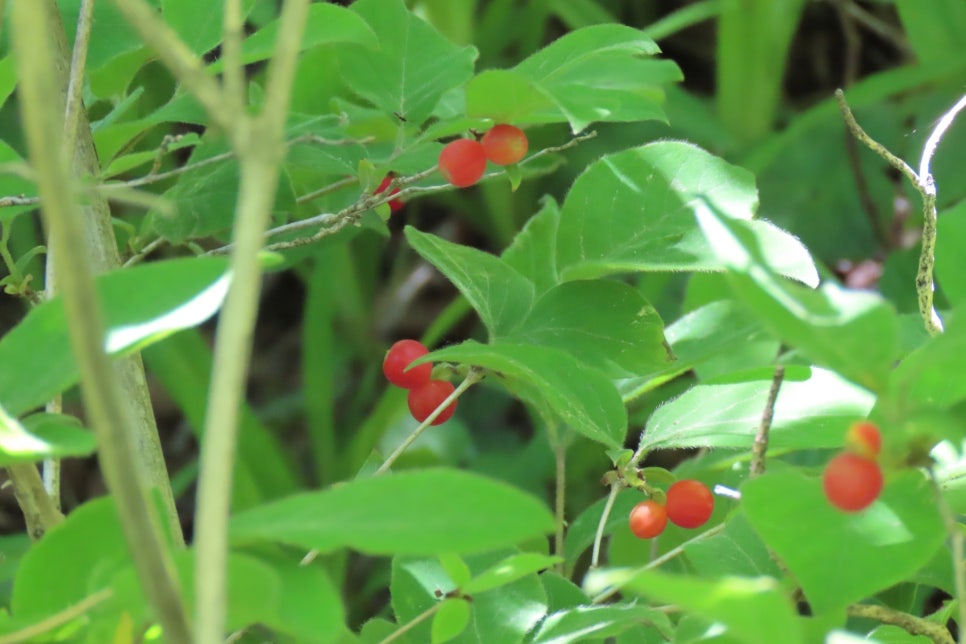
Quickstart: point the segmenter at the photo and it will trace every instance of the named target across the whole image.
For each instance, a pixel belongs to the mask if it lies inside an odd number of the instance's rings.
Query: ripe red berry
[[[668,516],[665,507],[653,500],[647,500],[637,504],[629,514],[629,526],[633,534],[639,538],[644,539],[654,538],[663,532],[667,524]]]
[[[878,428],[874,423],[867,421],[860,421],[854,423],[848,428],[845,439],[846,444],[849,449],[855,453],[868,458],[873,459],[877,458],[881,451],[881,445],[882,441],[880,432]]]
[[[832,505],[846,512],[857,512],[871,505],[879,495],[883,486],[883,477],[878,465],[873,459],[847,452],[834,457],[828,464],[823,475],[823,485],[826,496]]]
[[[429,350],[417,340],[405,339],[394,343],[387,352],[383,364],[383,372],[387,379],[394,385],[409,389],[429,382],[432,371],[432,364],[425,363],[407,370],[408,366],[415,360],[427,354]]]
[[[452,184],[458,187],[467,187],[476,183],[484,174],[486,167],[486,155],[482,146],[478,141],[471,139],[458,139],[447,144],[443,149],[439,157],[439,168],[445,179]]]
[[[410,390],[408,397],[408,406],[413,417],[419,422],[423,422],[449,396],[455,391],[455,387],[448,381],[431,380]],[[452,416],[458,404],[455,399],[447,408],[443,410],[430,425],[437,425],[442,424]]]
[[[714,499],[710,490],[702,482],[695,480],[682,480],[671,485],[667,492],[666,506],[668,517],[675,525],[686,528],[696,528],[706,523],[712,514],[714,507]]]
[[[387,175],[380,183],[375,192],[375,194],[379,194],[385,191],[394,177]],[[397,199],[391,199],[388,203],[391,212],[395,212],[399,210],[404,206],[404,201]],[[400,189],[396,188],[391,191],[390,196],[394,195],[400,192]]]
[[[497,124],[483,136],[481,142],[487,158],[496,165],[508,165],[516,163],[524,157],[528,149],[528,140],[525,133],[520,129],[514,126],[506,124]]]

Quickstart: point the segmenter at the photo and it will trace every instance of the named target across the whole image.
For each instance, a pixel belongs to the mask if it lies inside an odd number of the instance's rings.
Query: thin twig
[[[133,255],[123,264],[123,268],[128,268],[135,265],[141,261],[158,247],[166,241],[163,237],[159,237],[148,243],[139,251]]]
[[[221,56],[223,67],[223,83],[225,96],[231,110],[238,112],[244,110],[245,96],[244,90],[245,84],[245,74],[242,62],[242,41],[244,34],[244,19],[240,0],[225,0],[224,5],[222,33]]]
[[[784,378],[785,370],[784,365],[776,365],[771,385],[763,412],[758,430],[754,438],[752,450],[752,458],[750,468],[750,477],[754,478],[764,473],[766,465],[766,454],[768,446],[770,428],[773,420],[775,404]]]
[[[7,207],[36,205],[40,201],[39,197],[28,197],[24,195],[9,195],[11,196],[0,197],[0,208]]]
[[[105,588],[58,612],[49,616],[38,622],[11,633],[0,635],[0,644],[13,644],[19,642],[29,642],[40,636],[72,621],[111,597],[113,593],[112,588]]]
[[[599,566],[601,545],[603,540],[603,535],[607,520],[613,508],[613,506],[620,491],[625,487],[623,480],[619,478],[615,478],[613,482],[600,518],[593,543],[592,554],[590,569],[594,569]]]
[[[878,620],[882,623],[900,627],[912,635],[921,635],[929,638],[936,644],[954,644],[953,638],[945,626],[931,622],[926,619],[893,609],[883,605],[855,604],[847,607],[846,611],[848,616]]]
[[[344,187],[358,183],[358,178],[354,176],[350,176],[334,182],[316,190],[297,197],[296,204],[303,204],[313,200],[319,197]]]
[[[431,607],[418,615],[379,642],[379,644],[389,644],[401,637],[418,625],[427,619],[431,617],[440,610],[445,600],[436,603]]]
[[[83,84],[91,29],[93,20],[94,0],[82,0],[76,28],[66,100],[64,120],[65,150],[74,150],[80,113],[84,108],[83,101]]]
[[[563,574],[564,559],[564,546],[566,515],[566,467],[567,441],[557,440],[553,446],[555,461],[555,519],[554,554],[562,559],[555,565],[555,571],[559,574]]]
[[[436,419],[439,415],[458,399],[458,397],[470,387],[480,381],[484,376],[484,372],[477,368],[471,368],[465,378],[445,400],[441,402],[425,420],[421,422],[375,471],[373,476],[381,475],[388,471],[394,463]]]

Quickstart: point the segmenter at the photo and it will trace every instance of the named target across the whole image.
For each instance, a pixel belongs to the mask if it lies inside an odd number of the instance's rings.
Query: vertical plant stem
[[[67,92],[64,119],[65,149],[72,150],[75,146],[80,112],[84,110],[82,95],[84,77],[94,9],[94,0],[82,0],[78,17],[74,46],[71,58],[71,64]]]
[[[32,540],[38,540],[51,528],[63,521],[63,516],[53,499],[48,493],[39,473],[34,464],[30,463],[10,464],[6,468],[11,481],[18,504],[24,514],[28,534]]]
[[[764,473],[766,465],[766,456],[768,445],[770,428],[773,420],[775,404],[784,378],[785,370],[784,365],[778,365],[775,369],[771,385],[761,419],[759,427],[754,439],[752,451],[752,458],[750,468],[750,477],[754,478]]]
[[[190,642],[190,630],[174,572],[173,563],[150,499],[142,481],[132,437],[128,430],[133,424],[123,403],[117,375],[104,352],[104,333],[91,264],[75,240],[85,239],[81,216],[73,201],[73,182],[63,147],[63,129],[59,109],[61,93],[53,73],[55,65],[44,2],[18,2],[13,5],[13,38],[17,55],[21,111],[30,159],[36,172],[43,216],[58,256],[57,281],[61,288],[72,346],[81,374],[81,391],[87,412],[98,438],[100,463],[108,488],[116,500],[124,534],[142,586],[170,641]]]
[[[225,0],[223,24],[223,35],[221,53],[223,65],[224,92],[228,103],[232,111],[238,113],[244,108],[244,69],[242,65],[241,55],[244,21],[240,0]]]
[[[298,51],[308,7],[308,0],[286,0],[282,10],[276,48],[267,73],[268,81],[264,110],[257,118],[250,120],[239,113],[235,120],[235,128],[230,134],[239,155],[240,171],[240,188],[236,207],[231,260],[232,283],[219,320],[201,455],[195,524],[197,529],[195,546],[196,642],[221,642],[226,618],[227,528],[240,406],[248,372],[261,275],[258,254],[263,244],[278,183],[280,165],[285,153],[284,126]]]
[[[621,480],[615,480],[612,484],[599,521],[593,544],[592,555],[590,566],[591,570],[599,566],[599,557],[605,526],[617,497],[624,486]]]
[[[556,526],[554,538],[554,554],[560,557],[564,557],[564,550],[566,498],[566,458],[568,446],[567,441],[557,440],[553,446],[555,461],[555,520]],[[556,571],[562,574],[564,565],[563,560],[554,566]]]

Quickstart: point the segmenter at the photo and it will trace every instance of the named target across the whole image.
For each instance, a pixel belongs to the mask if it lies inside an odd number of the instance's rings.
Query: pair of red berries
[[[425,363],[408,368],[415,360],[429,353],[428,349],[417,340],[405,339],[397,342],[390,347],[383,361],[383,373],[392,384],[409,390],[407,401],[412,416],[420,423],[424,421],[456,390],[450,382],[441,380],[432,380],[432,363]],[[432,426],[442,424],[452,416],[456,409],[457,401],[453,400],[432,422]]]
[[[823,486],[825,494],[831,504],[837,508],[846,512],[858,512],[872,504],[878,497],[883,487],[883,476],[877,460],[881,449],[881,435],[877,425],[867,421],[861,421],[852,424],[847,431],[845,440],[847,449],[829,462],[823,474]]]
[[[629,516],[629,526],[634,535],[643,539],[655,538],[663,532],[669,520],[680,527],[691,529],[700,527],[708,521],[714,509],[714,499],[710,490],[700,481],[688,479],[674,483],[667,491],[665,505],[650,499],[637,504],[632,510]]]
[[[524,132],[515,126],[504,124],[497,124],[487,132],[480,141],[473,139],[458,139],[447,144],[443,149],[439,157],[439,169],[447,181],[457,187],[469,187],[476,183],[484,174],[488,160],[497,165],[509,165],[517,163],[524,157],[528,149],[528,141]]]

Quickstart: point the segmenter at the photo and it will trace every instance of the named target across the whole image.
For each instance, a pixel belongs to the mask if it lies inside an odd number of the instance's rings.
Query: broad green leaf
[[[966,243],[966,200],[942,213],[937,222],[935,261],[935,275],[943,293],[954,307],[966,303],[966,254],[960,252]]]
[[[179,36],[184,43],[197,55],[203,55],[215,47],[221,41],[222,31],[223,10],[220,5],[196,0],[161,0],[164,20]],[[243,21],[251,9],[254,0],[240,0]]]
[[[235,511],[245,509],[265,500],[279,497],[296,491],[300,485],[296,474],[297,470],[272,430],[262,422],[246,402],[241,409],[238,443],[238,453],[233,480],[232,506]],[[197,330],[190,330],[174,335],[144,350],[143,357],[152,374],[180,408],[196,438],[202,439],[212,365],[212,350]]]
[[[762,416],[772,381],[768,379],[743,383],[715,385],[697,385],[675,399],[659,407],[649,419],[641,444],[646,450],[692,447],[708,447],[750,449]],[[802,382],[783,381],[776,400],[769,438],[769,448],[776,449],[829,448],[841,446],[846,428],[850,422],[867,417],[875,401],[873,394],[848,382],[834,372],[812,367],[810,378]]]
[[[17,85],[16,62],[11,54],[0,59],[0,107],[2,107],[13,92]]]
[[[529,345],[498,344],[484,345],[471,340],[430,353],[427,359],[437,361],[447,361],[485,368],[506,387],[511,394],[534,405],[544,413],[550,414],[587,437],[610,448],[617,448],[622,445],[626,434],[627,418],[626,411],[614,385],[607,377],[560,350]]]
[[[532,629],[546,613],[546,596],[537,574],[529,574],[492,590],[479,592],[471,596],[470,606],[472,610],[469,625],[453,640],[459,644],[488,644],[496,642],[522,642],[525,634]],[[392,568],[392,581],[390,588],[394,613],[399,624],[405,624],[444,600],[445,595],[455,590],[437,559],[419,559],[408,557],[394,557]],[[514,553],[505,549],[467,557],[466,561],[474,575],[479,575]],[[431,641],[431,626],[425,622],[412,629],[409,641],[421,643]]]
[[[919,61],[923,64],[928,64],[946,59],[950,56],[950,52],[959,52],[959,45],[966,40],[966,6],[958,0],[933,0],[928,11],[923,11],[923,5],[915,0],[896,0],[895,5],[904,30]]]
[[[693,212],[700,202],[694,195],[701,195],[731,219],[750,220],[759,204],[753,176],[744,169],[734,166],[691,144],[677,141],[661,141],[607,156],[588,167],[574,183],[563,205],[557,236],[557,266],[563,280],[597,277],[608,274],[645,271],[720,270],[725,268],[695,222]],[[744,224],[767,250],[769,264],[808,284],[817,282],[815,269],[807,252],[793,237],[763,222]]]
[[[113,2],[97,2],[94,6],[86,63],[87,69],[93,72],[123,54],[141,48],[143,44],[135,29],[130,25]],[[70,47],[73,47],[77,22],[80,11],[81,0],[58,0],[57,4],[60,10]],[[150,0],[147,4],[158,7],[160,0]]]
[[[960,306],[947,319],[944,333],[929,339],[920,347],[908,355],[890,375],[888,389],[892,403],[907,413],[917,410],[942,409],[948,408],[966,398],[966,374],[962,372],[960,359],[966,349],[966,307]]]
[[[764,253],[767,247],[732,220],[702,200],[696,209],[696,215],[704,233],[722,262],[729,268],[729,280],[734,290],[745,303],[772,331],[815,363],[832,368],[848,378],[874,391],[881,391],[898,353],[898,325],[896,312],[880,297],[870,292],[847,290],[830,281],[815,290],[782,279],[769,269]]]
[[[549,614],[533,635],[527,644],[568,644],[572,642],[585,642],[589,638],[604,638],[617,636],[632,626],[645,622],[658,630],[670,641],[673,636],[674,629],[667,615],[655,609],[641,605],[616,604],[601,606],[582,606]]]
[[[76,603],[101,587],[92,583],[95,576],[104,581],[131,562],[121,531],[116,507],[111,497],[103,497],[85,503],[71,512],[64,522],[48,531],[22,558],[14,582],[10,611],[19,618],[39,618],[62,611]]]
[[[546,197],[541,210],[528,220],[521,231],[515,236],[511,244],[503,251],[501,258],[507,264],[518,271],[534,284],[537,295],[541,295],[552,287],[559,283],[556,264],[556,239],[560,216],[560,208],[552,198]]]
[[[680,71],[673,62],[650,58],[660,51],[655,43],[637,30],[623,25],[607,24],[586,27],[566,34],[532,55],[511,70],[495,70],[482,73],[469,83],[466,94],[467,115],[493,118],[499,121],[522,123],[568,122],[574,134],[599,121],[619,121],[666,120],[661,106],[664,98],[663,87],[682,78]]]
[[[357,480],[322,491],[299,494],[242,512],[232,518],[229,535],[234,543],[279,542],[325,552],[347,546],[369,554],[406,553],[410,554],[469,553],[511,545],[527,539],[544,535],[553,530],[554,518],[542,502],[506,484],[456,470],[428,469]]]
[[[378,45],[376,37],[369,25],[355,13],[341,6],[327,3],[316,3],[309,6],[300,49],[305,50],[325,44],[340,43],[353,43],[375,49]],[[242,61],[247,64],[270,58],[274,51],[280,21],[276,19],[266,25],[244,40],[242,47]],[[220,71],[223,66],[221,59],[208,67],[209,71]]]
[[[407,10],[401,0],[360,0],[352,4],[351,9],[366,21],[378,38],[380,49],[346,48],[340,58],[340,67],[345,83],[358,95],[389,114],[397,114],[410,123],[420,125],[426,120],[445,92],[466,82],[471,76],[477,53],[474,47],[460,48],[447,41],[429,25]]]
[[[624,283],[610,280],[581,280],[559,285],[549,290],[536,300],[530,313],[520,326],[501,339],[507,343],[530,344],[555,348],[571,353],[580,360],[613,377],[650,373],[665,368],[673,359],[665,340],[663,322],[655,309],[632,287]]]
[[[62,458],[76,456],[87,456],[95,452],[97,447],[95,437],[93,433],[81,427],[77,419],[67,415],[40,413],[32,415],[21,421],[9,415],[0,407],[0,465],[22,462],[33,462],[48,458]]]
[[[779,556],[800,584],[811,607],[817,613],[846,606],[901,582],[928,562],[945,541],[943,522],[935,503],[935,494],[921,471],[906,471],[890,480],[879,499],[870,507],[859,513],[844,513],[831,506],[825,497],[819,478],[807,478],[793,471],[774,472],[748,481],[742,487],[742,503],[749,520],[768,546]]]
[[[748,577],[772,576],[777,578],[781,576],[781,571],[759,536],[754,530],[743,513],[738,513],[728,519],[723,531],[710,537],[685,545],[684,552],[695,573],[702,577],[711,578],[733,575]]]
[[[519,325],[533,306],[534,287],[526,278],[499,258],[474,248],[455,244],[407,225],[405,232],[408,241],[417,252],[445,275],[464,295],[480,316],[481,320],[493,336],[503,336]]]
[[[545,571],[540,576],[548,601],[547,609],[549,613],[556,612],[590,603],[590,599],[579,587],[566,577],[552,571]]]
[[[461,589],[466,594],[473,595],[504,586],[530,574],[544,570],[561,561],[560,557],[544,555],[539,553],[519,553],[507,557],[491,566],[468,581]]]
[[[471,604],[464,598],[447,598],[433,618],[431,629],[431,644],[441,644],[449,641],[461,634],[466,628],[469,623],[471,615]]]
[[[107,329],[106,348],[116,355],[158,340],[178,330],[199,324],[219,308],[226,292],[229,277],[226,272],[227,260],[223,258],[191,258],[155,262],[98,276],[97,285]],[[79,373],[71,351],[62,299],[56,298],[31,310],[23,320],[0,340],[0,364],[17,365],[17,369],[0,370],[0,404],[12,415],[20,415],[41,404],[78,381]]]
[[[720,623],[726,627],[731,635],[745,644],[796,644],[804,641],[793,603],[773,577],[749,578],[733,577],[711,580],[672,575],[650,570],[613,569],[591,572],[584,584],[585,588],[602,589],[607,586],[618,585],[625,596],[632,593],[642,595],[660,602],[674,604],[684,611]]]

